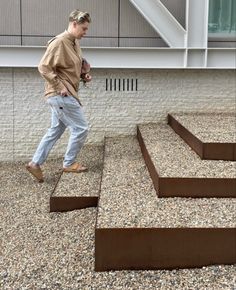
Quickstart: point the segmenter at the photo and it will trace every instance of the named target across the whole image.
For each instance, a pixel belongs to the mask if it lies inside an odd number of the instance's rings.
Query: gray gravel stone
[[[146,124],[139,126],[141,133],[150,156],[158,172],[159,176],[164,177],[185,177],[208,178],[236,178],[236,169],[235,162],[231,161],[213,160],[202,160],[170,127],[165,124]]]
[[[201,198],[197,199],[191,198],[158,198],[144,161],[136,137],[127,137],[125,138],[106,138],[105,159],[101,192],[99,203],[97,227],[101,228],[136,227],[163,227],[167,228],[176,227],[235,227],[236,223],[236,199],[232,198]]]
[[[87,145],[82,148],[80,155],[79,163],[88,167],[88,171],[79,174],[73,173],[63,173],[57,186],[55,192],[54,190],[53,196],[99,196],[100,185],[103,165],[103,146],[99,146]]]
[[[96,208],[91,208],[63,213],[49,213],[49,196],[59,176],[62,160],[50,160],[42,167],[46,178],[45,183],[41,184],[36,183],[24,168],[24,164],[20,162],[16,163],[0,163],[0,178],[1,182],[0,193],[0,273],[0,289],[7,290],[48,290],[123,289],[172,289],[190,289],[209,290],[216,289],[233,290],[235,286],[236,266],[215,266],[198,269],[186,269],[170,271],[114,271],[98,273],[94,272],[94,254],[95,236]]]
[[[187,129],[199,139],[203,142],[209,143],[213,142],[226,143],[232,143],[236,142],[236,114],[232,112],[233,113],[184,113],[172,114],[173,117],[178,121]]]

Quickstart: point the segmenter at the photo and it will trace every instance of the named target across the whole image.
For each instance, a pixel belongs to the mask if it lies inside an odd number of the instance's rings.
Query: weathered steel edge
[[[236,178],[176,178],[160,177],[153,163],[146,147],[140,131],[137,125],[137,137],[144,159],[158,196],[161,197],[209,197],[207,198],[214,197],[236,197]]]
[[[160,187],[159,182],[159,176],[157,171],[153,163],[146,147],[140,131],[138,125],[137,127],[137,137],[140,147],[145,163],[148,169],[150,175],[153,182],[154,187],[156,191],[157,195],[159,195],[159,191]]]
[[[90,207],[97,207],[98,201],[98,196],[88,196],[90,197],[84,196],[77,197],[75,196],[69,196],[71,197],[65,196],[51,196],[50,199],[50,212],[58,212],[69,211],[73,210],[82,209]]]
[[[192,268],[220,264],[232,264],[236,263],[236,228],[97,228],[95,232],[95,271],[122,270],[146,270],[165,269]]]
[[[173,130],[192,148],[200,157],[202,160],[204,155],[203,150],[203,144],[201,140],[200,140],[188,130],[181,124],[170,114],[168,114],[168,125],[170,125]]]
[[[210,160],[221,160],[236,161],[236,143],[223,143],[215,142],[207,143],[203,142],[199,139],[192,133],[186,128],[170,114],[168,114],[168,123],[177,134],[201,157],[201,159]]]
[[[172,178],[160,177],[159,180],[159,197],[179,197],[210,198],[214,197],[218,198],[236,198],[236,178]]]
[[[51,193],[50,198],[50,212],[61,212],[75,210],[82,209],[90,207],[97,207],[98,205],[101,188],[103,174],[103,170],[102,168],[100,183],[99,182],[99,187],[98,196],[53,196],[54,193],[59,183],[61,177],[63,173],[63,170],[62,170],[58,179]],[[103,143],[102,163],[104,166],[104,145]]]

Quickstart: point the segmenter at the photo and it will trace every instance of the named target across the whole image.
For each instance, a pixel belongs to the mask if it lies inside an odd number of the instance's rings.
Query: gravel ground
[[[55,192],[54,190],[53,196],[99,196],[100,184],[102,172],[103,162],[103,146],[98,146],[88,145],[83,147],[80,153],[80,157],[79,162],[82,164],[87,166],[89,170],[85,172],[78,174],[73,174],[63,173],[57,186]]]
[[[0,163],[0,178],[1,182],[0,193],[0,231],[1,235],[0,252],[0,289],[7,290],[56,290],[131,289],[172,289],[189,289],[210,290],[215,289],[234,290],[235,286],[236,266],[215,266],[198,269],[186,269],[170,271],[114,271],[99,273],[94,272],[94,254],[96,209],[92,208],[62,213],[49,213],[49,196],[60,174],[62,160],[49,160],[43,167],[46,178],[45,183],[41,184],[36,183],[24,168],[24,164],[20,162],[14,163]]]
[[[139,127],[147,149],[154,164],[157,169],[159,176],[164,177],[181,177],[212,178],[236,178],[236,169],[235,162],[231,161],[213,160],[202,160],[170,127],[165,124],[147,124],[139,126]]]
[[[134,137],[129,137],[125,138],[106,138],[105,160],[98,215],[97,225],[99,228],[136,227],[163,227],[167,228],[176,227],[235,227],[236,223],[236,199],[232,198],[201,198],[197,199],[189,198],[158,198],[146,167],[136,138]]]
[[[209,143],[213,142],[226,143],[232,143],[236,142],[236,117],[235,113],[211,113],[199,114],[182,113],[178,114],[172,114],[172,116],[199,139],[203,142]]]

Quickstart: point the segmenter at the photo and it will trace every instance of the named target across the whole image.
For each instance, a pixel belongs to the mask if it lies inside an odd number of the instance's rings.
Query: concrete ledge
[[[164,269],[187,268],[199,267],[217,264],[234,264],[236,261],[236,229],[230,228],[125,228],[97,228],[95,235],[95,271],[122,270],[145,270]]]

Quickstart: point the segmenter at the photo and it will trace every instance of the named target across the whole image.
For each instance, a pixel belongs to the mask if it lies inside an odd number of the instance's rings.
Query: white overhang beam
[[[83,47],[83,55],[90,63],[93,68],[159,68],[166,67],[175,68],[182,67],[184,63],[184,57],[185,53],[184,49],[155,48],[122,48],[98,47],[90,48]],[[37,67],[39,62],[45,51],[44,47],[0,47],[0,67]]]
[[[150,24],[160,35],[162,38],[170,47],[177,48],[177,47],[182,48],[186,47],[186,31],[181,25],[163,4],[160,0],[129,0],[144,17]]]
[[[195,51],[190,62],[186,62],[186,49],[180,48],[124,48],[84,47],[82,49],[84,57],[88,59],[91,64],[92,68],[119,68],[123,69],[128,68],[135,69],[142,68],[146,69],[165,68],[201,68],[205,69],[209,68],[222,69],[227,68],[232,69],[236,69],[236,48],[208,48],[208,61],[202,61],[200,67],[194,57],[199,57],[197,52],[201,53],[202,49],[195,49]],[[17,46],[8,47],[0,46],[0,67],[37,67],[39,62],[45,51],[46,47],[15,47]]]

